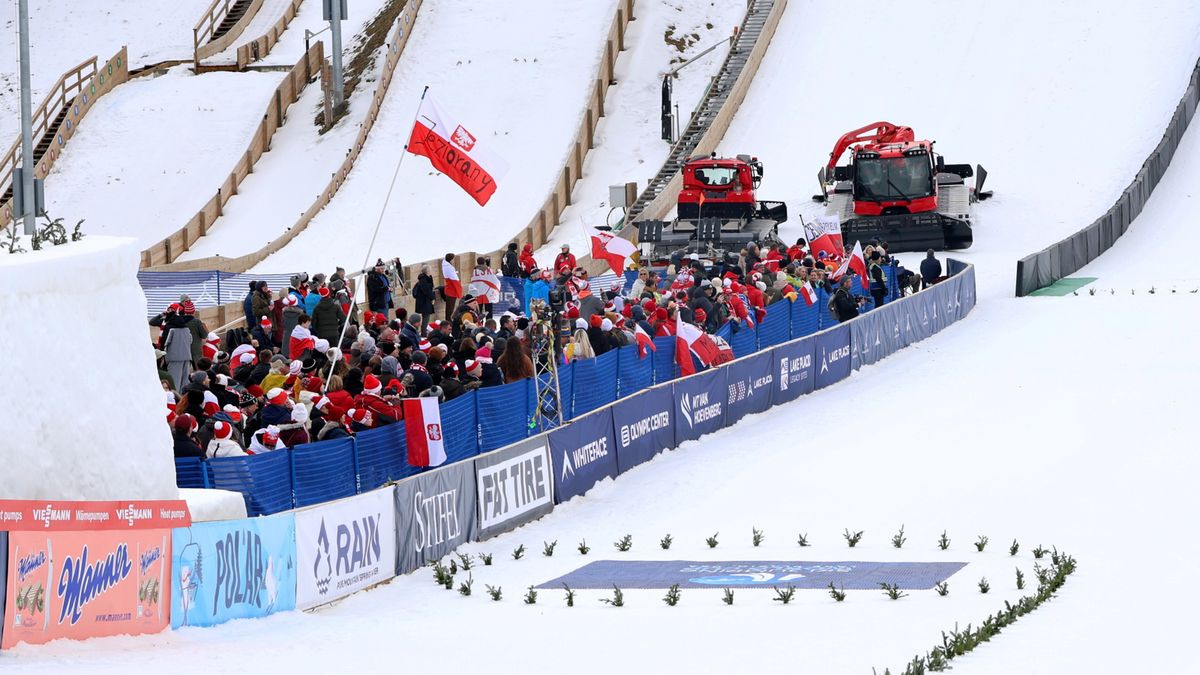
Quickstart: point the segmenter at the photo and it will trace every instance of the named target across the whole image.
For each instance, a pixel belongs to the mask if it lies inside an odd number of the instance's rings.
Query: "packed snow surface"
[[[164,6],[159,0],[29,0],[32,104],[34,110],[64,72],[95,56],[99,66],[124,46],[128,46],[130,69],[172,59],[191,59],[193,51],[193,26],[210,4],[210,0],[170,0],[170,11],[162,11]],[[19,66],[17,2],[0,2],[0,75],[0,151],[7,150],[10,143],[19,137]]]
[[[6,431],[0,450],[0,498],[88,500],[175,499],[176,493],[171,435],[166,424],[166,394],[158,381],[154,353],[145,328],[145,299],[136,279],[138,250],[130,239],[90,236],[81,241],[17,255],[0,254],[0,307],[4,308],[4,330],[0,330],[0,351],[4,352],[5,404],[0,407],[0,423]]]
[[[615,12],[616,0],[573,3],[533,0],[517,3],[455,3],[442,0],[425,0],[377,121],[352,173],[335,198],[294,241],[253,269],[258,272],[330,269],[339,264],[350,270],[362,265],[399,159],[411,132],[420,96],[426,84],[437,102],[512,166],[489,203],[484,209],[448,178],[435,172],[426,158],[410,155],[403,162],[371,257],[400,257],[406,262],[439,257],[448,251],[497,249],[528,223],[548,193],[565,162],[589,97]],[[289,226],[300,209],[285,218]]]

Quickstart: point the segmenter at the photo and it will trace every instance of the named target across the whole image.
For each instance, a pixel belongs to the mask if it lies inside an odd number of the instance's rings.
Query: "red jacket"
[[[401,421],[403,417],[402,407],[398,404],[393,404],[374,394],[362,393],[355,400],[355,407],[365,409],[372,413],[371,427],[376,428],[388,424]],[[381,416],[389,419],[382,419]]]
[[[806,254],[802,246],[794,245],[788,249],[788,255],[789,259],[794,261],[803,260]]]
[[[534,258],[531,244],[526,243],[523,248],[518,260],[520,268],[526,276],[536,267],[536,262]]]
[[[327,419],[335,419],[340,420],[348,410],[355,407],[355,399],[347,392],[342,389],[337,391],[330,391],[326,393],[326,397],[330,400],[329,406],[326,411],[326,415]]]
[[[565,265],[569,271],[573,271],[577,267],[576,257],[568,252],[566,253],[561,253],[556,256],[554,263],[554,268],[556,272],[562,270]]]

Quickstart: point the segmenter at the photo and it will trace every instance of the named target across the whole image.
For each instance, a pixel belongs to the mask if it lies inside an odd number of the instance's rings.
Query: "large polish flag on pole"
[[[693,325],[680,320],[677,327],[676,360],[680,369],[681,376],[687,376],[696,373],[695,365],[691,356],[694,355],[704,366],[711,366],[719,353],[719,347],[706,332]]]
[[[446,462],[447,458],[445,450],[440,415],[439,401],[437,397],[403,398],[402,403],[409,466],[424,467],[438,466]]]
[[[630,241],[609,232],[603,232],[594,228],[588,228],[588,233],[591,240],[591,254],[593,259],[606,261],[615,274],[619,275],[623,274],[626,262],[637,250],[636,246]]]
[[[422,99],[406,151],[427,157],[435,168],[449,177],[482,206],[486,204],[494,193],[498,183],[508,171],[508,164],[503,158],[489,151],[485,142],[480,140],[456,117],[450,114],[426,93]]]

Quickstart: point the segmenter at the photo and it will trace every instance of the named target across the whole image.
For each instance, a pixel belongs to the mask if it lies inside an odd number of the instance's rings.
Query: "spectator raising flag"
[[[634,335],[638,351],[639,359],[645,358],[647,354],[647,350],[656,352],[656,347],[651,336],[644,330],[640,324],[634,322]]]
[[[693,325],[679,320],[677,329],[676,360],[679,366],[681,376],[687,376],[696,373],[694,362],[691,356],[695,356],[705,367],[710,366],[719,355],[719,348],[710,335]]]
[[[844,255],[844,245],[841,230],[840,221],[835,217],[820,216],[804,224],[804,229],[810,243],[811,254],[815,257],[819,257],[819,252],[825,252],[828,257],[839,259]]]
[[[636,246],[630,241],[615,235],[610,232],[603,232],[589,227],[589,234],[591,241],[591,254],[594,260],[605,260],[616,275],[622,274],[627,260],[637,251]]]
[[[494,154],[454,116],[450,115],[426,93],[422,97],[419,109],[406,150],[414,154],[426,156],[437,170],[447,175],[482,206],[487,204],[507,170],[509,165],[500,157]]]
[[[439,466],[448,459],[445,451],[438,397],[424,396],[419,398],[408,398],[403,400],[404,423],[408,457],[408,463],[412,466],[426,467]]]
[[[863,288],[868,290],[869,284],[866,266],[863,253],[860,242],[856,241],[852,253],[832,276],[833,280],[837,281],[850,269],[859,276]]]

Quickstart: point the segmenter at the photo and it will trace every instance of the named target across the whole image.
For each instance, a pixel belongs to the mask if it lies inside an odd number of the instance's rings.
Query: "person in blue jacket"
[[[548,304],[549,302],[550,280],[550,271],[546,270],[542,271],[535,269],[525,283],[525,293],[523,309],[528,313],[532,300],[539,299]]]

